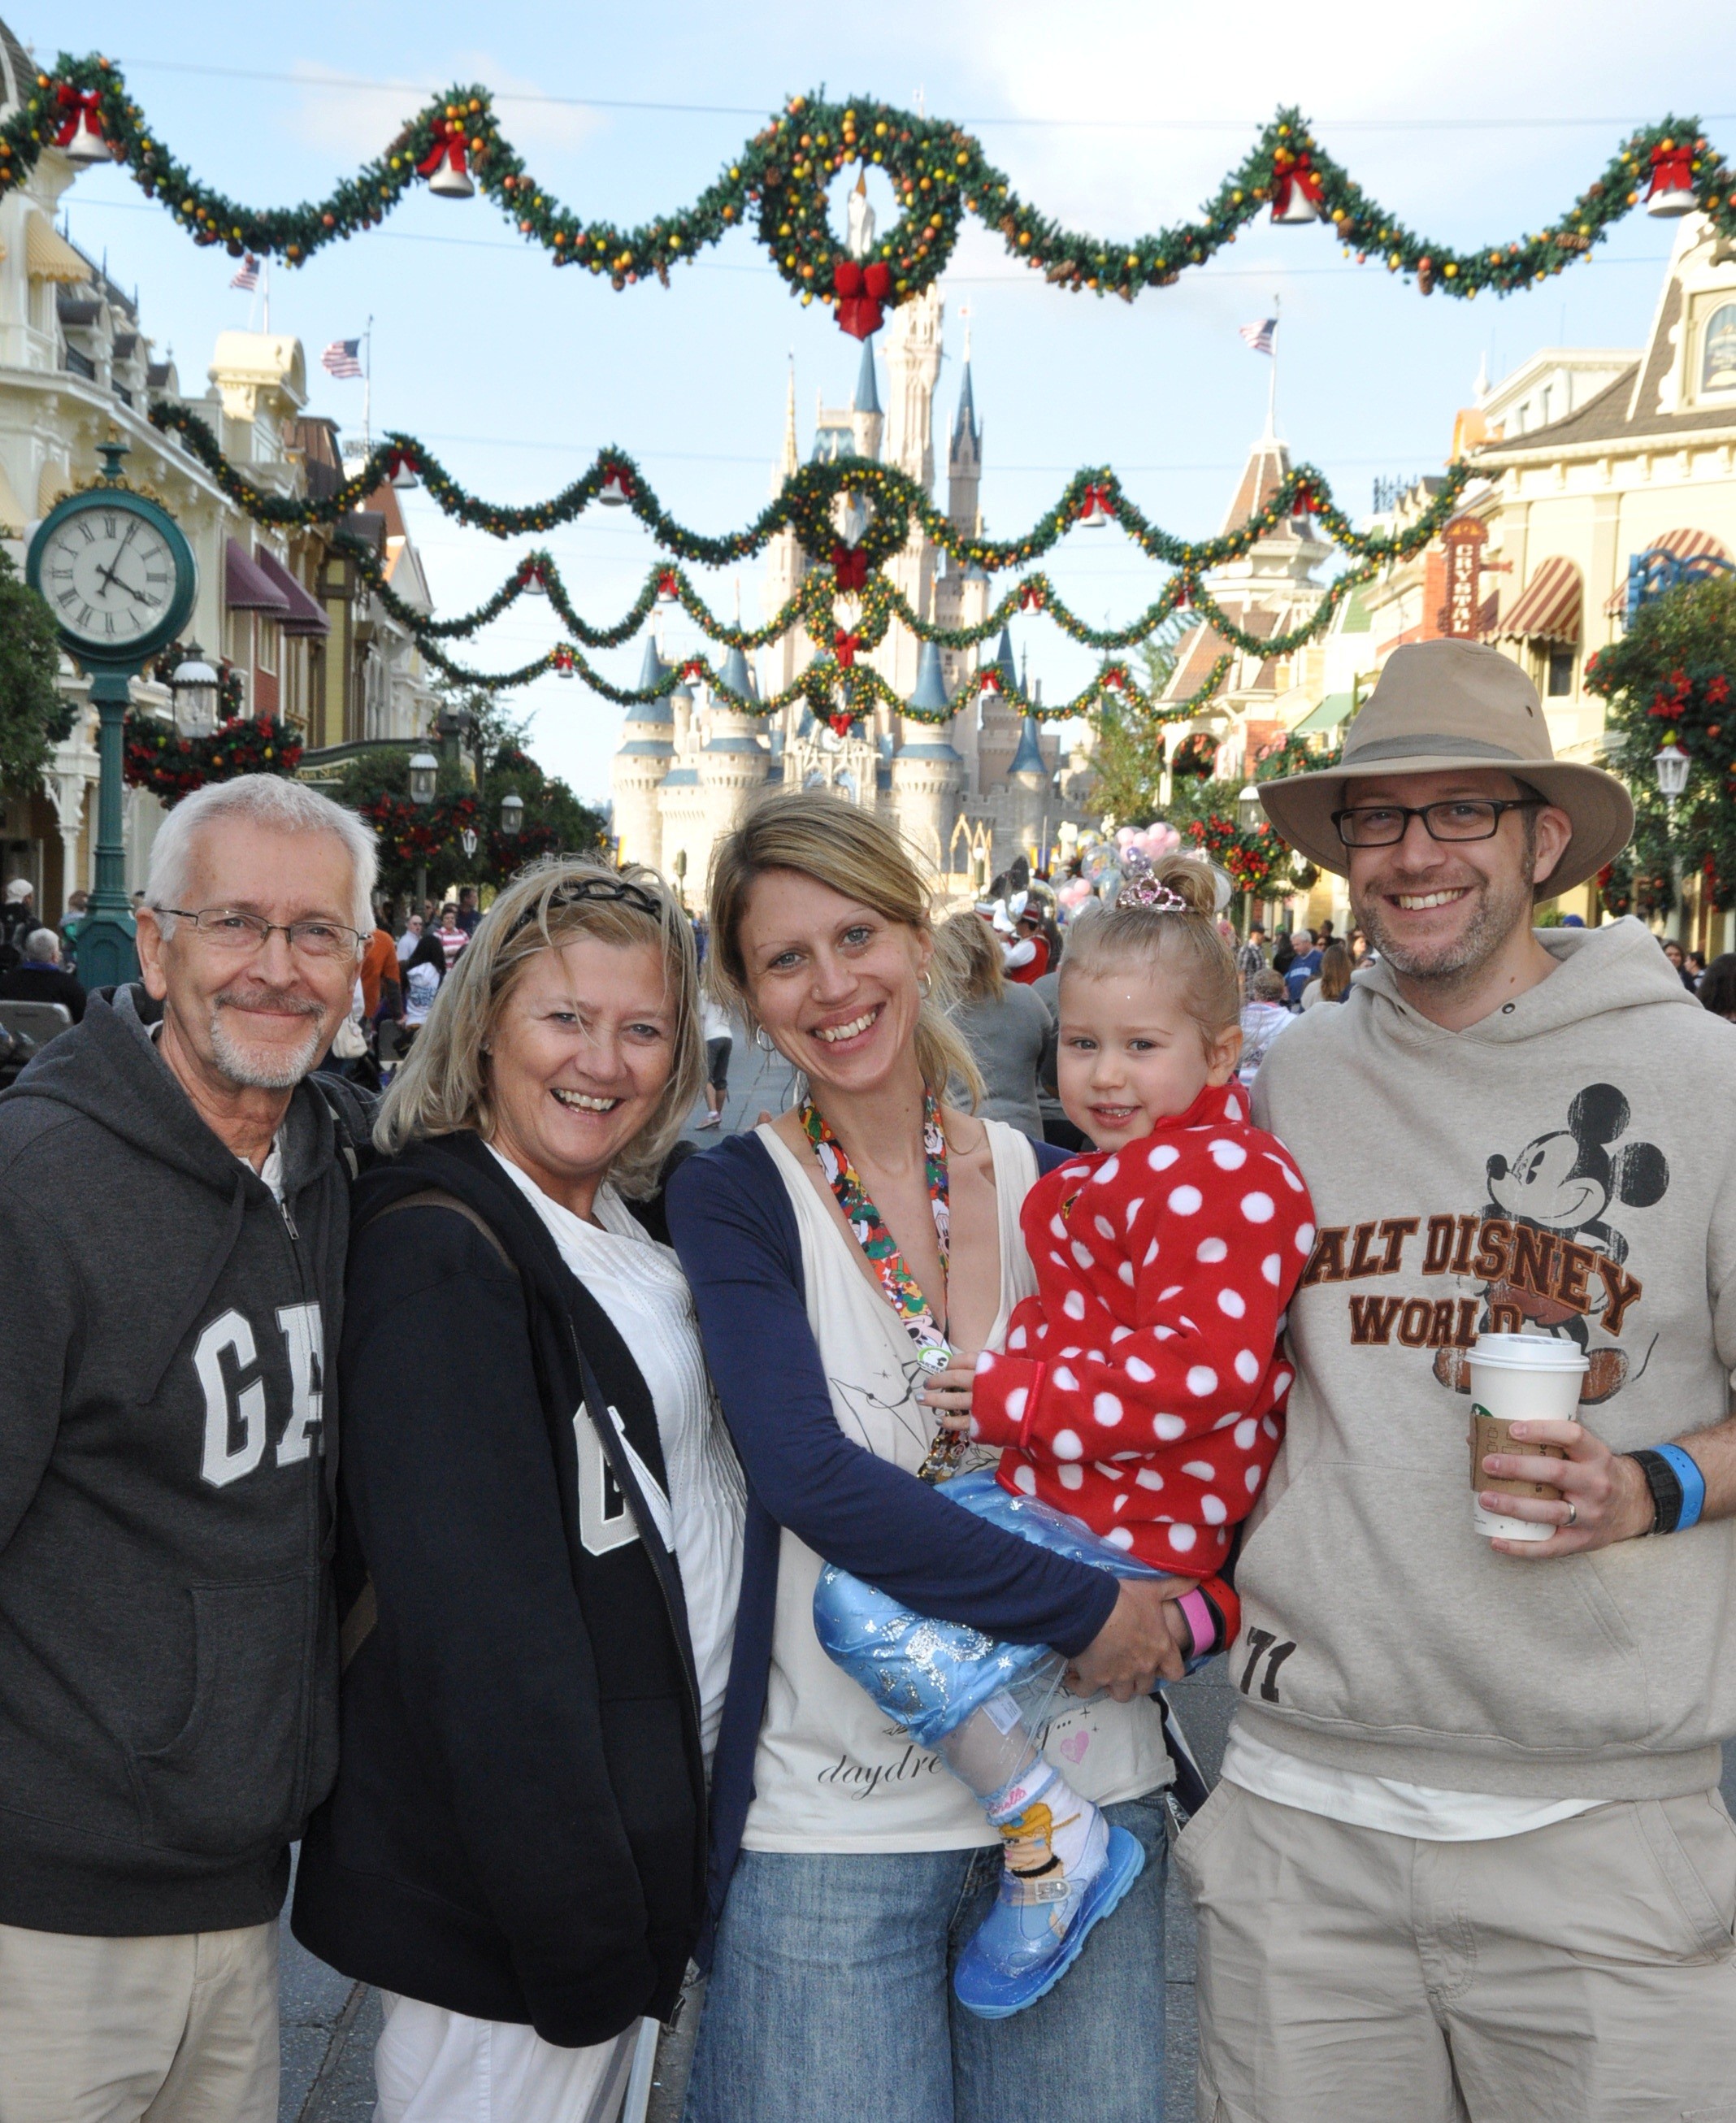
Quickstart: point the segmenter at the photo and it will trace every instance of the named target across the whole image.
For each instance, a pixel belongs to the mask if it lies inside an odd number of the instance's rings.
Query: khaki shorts
[[[1175,1854],[1199,1921],[1200,2123],[1736,2123],[1736,1831],[1717,1792],[1666,1801],[1614,1803],[1528,1834],[1482,1842],[1427,1842],[1339,1823],[1221,1784],[1180,1839]]]
[[[0,2123],[276,2123],[278,2095],[278,1933],[274,1924],[207,1933],[127,1938],[87,1937],[0,1926]]]

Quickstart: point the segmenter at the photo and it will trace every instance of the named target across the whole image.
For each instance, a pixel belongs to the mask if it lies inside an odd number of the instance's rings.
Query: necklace
[[[944,1322],[936,1322],[933,1310],[839,1138],[809,1096],[802,1107],[801,1122],[833,1194],[859,1244],[877,1272],[882,1291],[916,1346],[919,1366],[929,1375],[946,1369],[952,1359]],[[948,1272],[950,1215],[947,1147],[937,1100],[930,1092],[924,1096],[923,1135],[926,1179],[944,1279]],[[936,1483],[956,1470],[969,1442],[966,1436],[938,1427],[918,1474],[923,1479]]]

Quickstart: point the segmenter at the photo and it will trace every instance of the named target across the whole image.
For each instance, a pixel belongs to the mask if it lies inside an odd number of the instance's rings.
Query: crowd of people
[[[887,823],[822,790],[767,795],[715,849],[702,933],[654,872],[569,856],[532,865],[493,899],[379,920],[372,836],[305,785],[246,776],[186,797],[158,832],[138,913],[139,981],[99,993],[0,1098],[0,1273],[15,1319],[0,1400],[0,2123],[271,2123],[278,2108],[277,1924],[298,1840],[292,1925],[312,1952],[381,1994],[379,2123],[615,2123],[648,2026],[695,2023],[689,2123],[1148,2123],[1164,2112],[1165,1890],[1171,1852],[1198,1921],[1199,2113],[1215,2123],[1563,2122],[1724,2114],[1736,2060],[1736,1833],[1720,1798],[1720,1744],[1736,1734],[1729,1627],[1736,1521],[1736,1175],[1706,1117],[1736,1085],[1736,964],[1676,968],[1640,922],[1534,929],[1535,903],[1596,877],[1633,830],[1621,784],[1551,753],[1534,688],[1493,649],[1440,640],[1395,651],[1333,766],[1261,785],[1277,830],[1345,882],[1356,930],[1236,944],[1203,864],[1165,855],[1053,934],[1041,896],[935,920],[915,863]],[[1583,1375],[1575,1418],[1532,1417],[1467,1458],[1472,1365],[1493,1336]],[[1167,1687],[1224,1652],[1238,1701],[1219,1782],[1205,1789]],[[790,1110],[726,1131],[728,1049],[743,1032],[794,1072]],[[344,1050],[376,1023],[414,1028],[377,1104]]]

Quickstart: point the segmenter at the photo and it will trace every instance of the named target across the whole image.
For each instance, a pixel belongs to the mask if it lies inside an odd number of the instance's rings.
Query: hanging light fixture
[[[501,799],[499,808],[499,829],[503,837],[517,839],[522,829],[524,809],[523,799],[516,790],[510,790]]]
[[[479,844],[479,837],[474,827],[467,826],[461,831],[460,841],[466,861],[474,860]]]
[[[1249,780],[1240,790],[1237,801],[1238,822],[1245,831],[1257,830],[1265,822],[1265,813],[1257,788],[1252,780]]]
[[[1657,788],[1668,805],[1673,807],[1685,791],[1691,762],[1689,754],[1673,740],[1654,756],[1653,766]]]
[[[183,659],[174,670],[170,682],[174,699],[175,726],[185,735],[200,735],[210,733],[217,725],[220,683],[218,673],[205,658],[201,647],[195,641],[189,643]]]
[[[420,807],[432,806],[435,797],[439,762],[433,754],[423,751],[412,756],[407,764],[410,799]]]

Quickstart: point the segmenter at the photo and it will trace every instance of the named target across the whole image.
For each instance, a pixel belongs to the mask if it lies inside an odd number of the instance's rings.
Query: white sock
[[[1005,1834],[1007,1827],[1037,1807],[1046,1808],[1049,1817],[1046,1841],[1061,1871],[1069,1877],[1096,1872],[1107,1853],[1107,1825],[1099,1807],[1079,1796],[1047,1760],[1040,1759],[1027,1774],[1010,1782],[985,1804],[990,1820]],[[1039,1843],[1020,1839],[1024,1847],[1016,1849],[1009,1840],[1007,1858],[1009,1869],[1024,1872]],[[1041,1838],[1041,1821],[1036,1816],[1029,1824]]]

